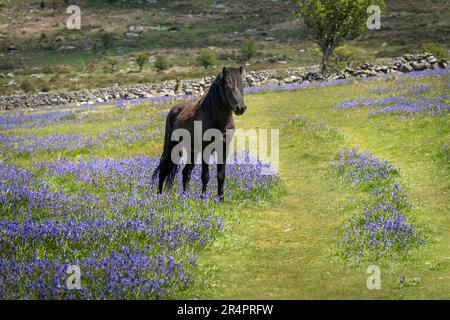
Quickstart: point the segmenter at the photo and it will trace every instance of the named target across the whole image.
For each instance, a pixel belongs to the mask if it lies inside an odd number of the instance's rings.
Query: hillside
[[[66,25],[67,14],[65,1],[0,0],[0,46],[1,50],[0,75],[0,94],[34,91],[46,91],[102,87],[116,83],[121,84],[158,81],[178,77],[191,78],[206,74],[214,74],[221,66],[242,63],[238,48],[245,39],[255,39],[258,53],[247,62],[249,70],[311,65],[319,62],[320,54],[318,48],[305,37],[298,17],[295,13],[298,9],[295,1],[270,0],[256,1],[191,1],[187,2],[170,0],[161,1],[153,0],[144,1],[82,0],[75,1],[81,7],[81,30],[67,30]],[[356,41],[355,45],[366,48],[378,58],[398,56],[404,53],[420,51],[423,43],[430,42],[446,46],[450,32],[448,1],[398,1],[388,0],[386,10],[382,18],[382,29],[369,32]],[[200,51],[206,48],[212,50],[219,60],[215,67],[205,71],[197,61]],[[136,73],[135,58],[140,51],[149,54],[149,61],[140,75]],[[168,68],[162,72],[154,72],[153,65],[158,55],[164,55],[168,61]],[[41,75],[34,86],[22,85],[23,80],[30,80],[29,74]],[[119,62],[111,68],[104,59],[105,55],[117,57]],[[19,77],[12,79],[5,77],[9,72]]]

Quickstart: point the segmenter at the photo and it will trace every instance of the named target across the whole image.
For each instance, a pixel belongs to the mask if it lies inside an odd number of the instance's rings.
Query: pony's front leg
[[[223,149],[218,155],[217,173],[218,189],[218,194],[219,200],[221,203],[224,199],[224,190],[223,192],[224,187],[226,166],[227,152],[227,137],[224,137]]]
[[[221,201],[221,203],[224,199],[223,189],[225,178],[225,163],[221,164],[218,164],[217,167],[217,173],[218,189],[218,193],[219,201]]]
[[[203,195],[206,191],[208,182],[210,178],[209,171],[209,164],[203,160],[202,161],[202,191]]]

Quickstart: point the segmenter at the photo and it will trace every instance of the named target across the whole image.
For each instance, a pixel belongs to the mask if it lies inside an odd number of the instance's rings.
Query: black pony
[[[225,177],[226,151],[232,137],[227,132],[234,129],[233,111],[236,115],[241,115],[245,112],[246,108],[243,98],[243,91],[244,87],[242,75],[243,73],[243,68],[224,68],[216,78],[206,94],[197,102],[193,101],[182,103],[175,106],[171,109],[166,119],[164,149],[158,166],[153,175],[154,179],[159,178],[158,192],[162,194],[164,182],[170,187],[173,183],[178,167],[172,159],[172,151],[178,142],[171,139],[174,130],[179,129],[185,129],[194,137],[194,121],[201,121],[202,134],[209,129],[216,129],[220,131],[222,135],[223,151],[217,165],[218,193],[219,199],[223,201],[223,188]],[[191,161],[185,164],[183,171],[183,188],[186,192],[195,160],[199,152],[194,150],[194,145],[186,148],[190,155]],[[202,156],[202,193],[206,192],[207,185],[209,180],[209,165]],[[201,149],[202,155],[205,148],[210,142],[202,142]]]

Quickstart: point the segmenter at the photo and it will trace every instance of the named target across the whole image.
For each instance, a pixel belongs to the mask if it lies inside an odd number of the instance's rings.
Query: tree
[[[303,19],[309,36],[319,45],[322,51],[323,55],[321,66],[323,74],[327,71],[329,63],[329,58],[335,48],[344,41],[353,40],[367,30],[367,21],[369,17],[367,10],[372,5],[378,5],[382,10],[384,7],[384,0],[297,0],[300,8],[300,15]]]
[[[139,68],[139,72],[141,72],[144,65],[147,61],[148,59],[148,55],[144,53],[141,53],[137,56],[136,61],[137,65],[138,63]]]
[[[201,52],[199,57],[197,59],[198,63],[204,67],[206,69],[209,67],[216,65],[218,62],[218,60],[216,54],[211,50],[206,49]]]
[[[159,55],[156,59],[154,65],[157,71],[160,72],[168,68],[169,65],[168,64],[166,57],[163,55]]]
[[[240,47],[240,53],[243,59],[247,61],[251,59],[257,53],[257,49],[255,41],[252,39],[248,39],[243,42]]]

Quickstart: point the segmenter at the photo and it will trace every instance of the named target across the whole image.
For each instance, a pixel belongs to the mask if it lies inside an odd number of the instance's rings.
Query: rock
[[[76,46],[72,45],[62,45],[64,46],[60,46],[58,50],[62,53],[71,52],[75,50],[76,50]]]
[[[94,49],[94,45],[92,43],[88,42],[83,45],[82,51],[86,53],[91,53]]]
[[[413,60],[413,55],[409,54],[405,54],[403,57],[403,59],[407,61],[408,62],[412,60]]]
[[[123,34],[125,38],[130,39],[137,38],[139,37],[139,33],[134,32],[130,31],[128,31]]]
[[[406,64],[402,64],[399,69],[401,72],[408,73],[413,71],[415,69],[408,63],[404,63]]]
[[[8,72],[6,76],[10,78],[13,78],[15,76],[14,73],[10,72],[9,73]]]
[[[447,69],[448,67],[447,61],[444,59],[443,59],[438,62],[438,66],[443,69]]]
[[[412,62],[411,65],[413,67],[414,71],[422,71],[427,69],[426,65],[424,63],[420,63]]]
[[[282,81],[282,82],[287,83],[292,83],[301,82],[302,80],[302,78],[297,76],[291,76],[284,78]]]
[[[262,86],[279,86],[279,81],[276,79],[271,78],[266,80],[261,83]]]
[[[13,53],[18,51],[16,50],[18,50],[16,45],[12,44],[8,46],[8,52]]]
[[[220,3],[214,3],[210,5],[210,8],[217,9],[225,9],[225,5]]]

